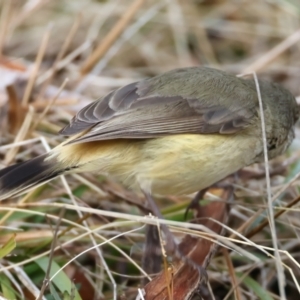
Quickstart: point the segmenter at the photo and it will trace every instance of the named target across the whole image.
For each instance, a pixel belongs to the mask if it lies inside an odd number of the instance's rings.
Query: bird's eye
[[[273,139],[268,140],[267,145],[268,151],[270,151],[276,149],[278,141],[277,138],[273,138]]]
[[[276,144],[271,144],[273,145],[268,145],[268,151],[274,150],[276,148]]]

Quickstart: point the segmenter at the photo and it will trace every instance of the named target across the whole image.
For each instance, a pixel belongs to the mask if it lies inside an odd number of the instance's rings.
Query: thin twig
[[[283,41],[269,51],[263,55],[260,55],[260,58],[251,65],[246,68],[242,73],[247,73],[256,72],[262,69],[272,62],[273,61],[280,55],[285,51],[297,43],[300,39],[300,29],[299,29]]]
[[[25,138],[28,131],[33,117],[34,111],[33,107],[31,106],[29,106],[29,110],[24,120],[21,128],[16,136],[14,140],[15,143],[21,141]],[[10,162],[11,162],[18,151],[19,147],[18,146],[14,148],[12,148],[6,153],[4,161],[7,166]]]
[[[46,115],[50,109],[54,104],[57,99],[69,80],[66,78],[59,89],[56,95],[50,100],[45,108],[33,125],[31,129],[32,132],[36,127]]]
[[[81,69],[81,74],[84,75],[88,73],[94,66],[97,62],[107,51],[115,41],[125,29],[134,16],[146,0],[135,0],[131,6],[129,7],[127,11],[120,19],[106,36],[101,43],[88,58],[83,65]]]
[[[242,298],[242,296],[239,287],[237,279],[235,274],[234,267],[232,263],[231,259],[229,255],[228,250],[227,248],[223,248],[222,251],[224,255],[225,260],[227,264],[228,269],[232,283],[234,294],[236,300],[241,300]]]
[[[61,225],[62,218],[65,213],[65,209],[64,208],[60,211],[59,215],[55,230],[53,234],[53,237],[50,250],[49,259],[49,263],[47,268],[42,286],[40,290],[40,293],[36,300],[41,300],[47,287],[49,284],[49,282],[51,267],[54,254],[54,250],[57,242],[58,232],[60,228],[60,223]]]
[[[44,84],[37,98],[38,99],[42,99],[47,87],[51,82],[54,76],[58,69],[58,64],[64,56],[69,48],[71,43],[74,38],[75,34],[76,34],[81,22],[82,18],[82,14],[80,12],[72,25],[70,30],[66,37],[62,46],[59,52],[56,57],[56,58],[51,67],[49,71],[46,72],[47,76],[43,77],[43,81],[40,80],[39,83],[40,85],[44,80]]]
[[[268,200],[268,209],[270,228],[272,239],[275,255],[275,260],[278,276],[278,281],[280,293],[280,296],[282,300],[286,299],[285,288],[285,277],[281,259],[278,249],[278,245],[276,232],[276,228],[274,219],[274,215],[272,199],[271,188],[270,175],[268,157],[267,143],[266,130],[264,114],[263,105],[260,90],[259,84],[256,73],[253,71],[253,75],[255,83],[259,102],[260,114],[262,130],[263,145],[264,155],[265,170]]]
[[[116,300],[117,298],[117,285],[102,254],[102,252],[97,245],[96,241],[93,235],[94,234],[89,234],[89,236],[94,246],[93,248],[94,248],[98,255],[105,269],[113,287],[113,299]],[[83,218],[83,214],[79,208],[78,204],[73,195],[71,189],[68,184],[65,178],[65,176],[61,176],[61,179],[66,190],[68,194],[74,205],[78,208],[76,211],[80,218]],[[83,221],[83,226],[87,228],[88,229],[89,227],[87,221]]]
[[[11,2],[13,1],[3,1],[2,4],[2,8],[0,18],[0,58],[2,57],[3,53],[3,49],[6,35],[9,24],[10,13],[11,9]]]
[[[49,25],[48,26],[42,40],[34,65],[33,69],[31,72],[29,80],[25,90],[24,95],[22,101],[22,107],[26,107],[30,97],[31,92],[33,88],[38,72],[40,66],[46,50],[49,40],[52,27],[53,26]]]
[[[300,200],[300,196],[298,196],[298,197],[294,199],[283,208],[277,212],[274,216],[274,219],[276,219],[280,216],[289,211],[288,207],[289,208],[290,208],[296,205]],[[269,222],[270,221],[266,220],[264,221],[245,235],[247,236],[245,237],[249,238],[253,237],[253,236],[264,229],[269,223]]]

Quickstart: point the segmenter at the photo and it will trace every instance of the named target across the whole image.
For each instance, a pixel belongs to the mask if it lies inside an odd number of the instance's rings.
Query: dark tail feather
[[[45,154],[29,160],[18,164],[16,164],[0,170],[0,200],[3,200],[9,197],[15,196],[30,189],[32,187],[37,186],[63,173],[64,172],[57,167],[56,159],[50,159],[45,161],[49,154]]]

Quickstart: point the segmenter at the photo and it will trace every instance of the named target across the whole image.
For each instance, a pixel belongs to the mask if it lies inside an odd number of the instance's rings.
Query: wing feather
[[[187,133],[198,133],[203,134],[210,133],[233,134],[247,127],[257,113],[257,103],[256,94],[251,85],[247,85],[247,81],[214,69],[199,68],[189,68],[189,72],[183,71],[172,71],[163,75],[130,84],[113,91],[104,97],[83,108],[60,133],[69,137],[84,131],[82,135],[71,141],[71,143],[76,143],[100,140],[125,138],[132,139],[138,139],[153,138],[165,135]],[[199,76],[199,79],[187,80],[192,71]],[[247,101],[240,101],[240,97],[244,97]]]

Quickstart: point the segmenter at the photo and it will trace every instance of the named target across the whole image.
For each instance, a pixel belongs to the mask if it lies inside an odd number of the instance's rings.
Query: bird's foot
[[[160,227],[165,237],[164,248],[167,260],[172,265],[172,257],[175,256],[183,261],[183,263],[199,271],[200,281],[205,283],[208,281],[208,277],[207,272],[204,267],[196,263],[191,259],[187,256],[181,252],[175,240],[174,236],[169,229],[165,224],[160,224]],[[162,220],[163,218],[158,208],[151,195],[147,193],[144,193],[151,209],[154,215]],[[204,190],[199,192],[199,199],[197,200],[197,204],[204,194],[205,194],[206,190]]]
[[[198,209],[199,207],[199,201],[203,199],[204,196],[208,189],[209,188],[205,188],[205,189],[199,191],[189,204],[186,209],[185,211],[184,218],[186,221],[188,213],[192,209]]]

